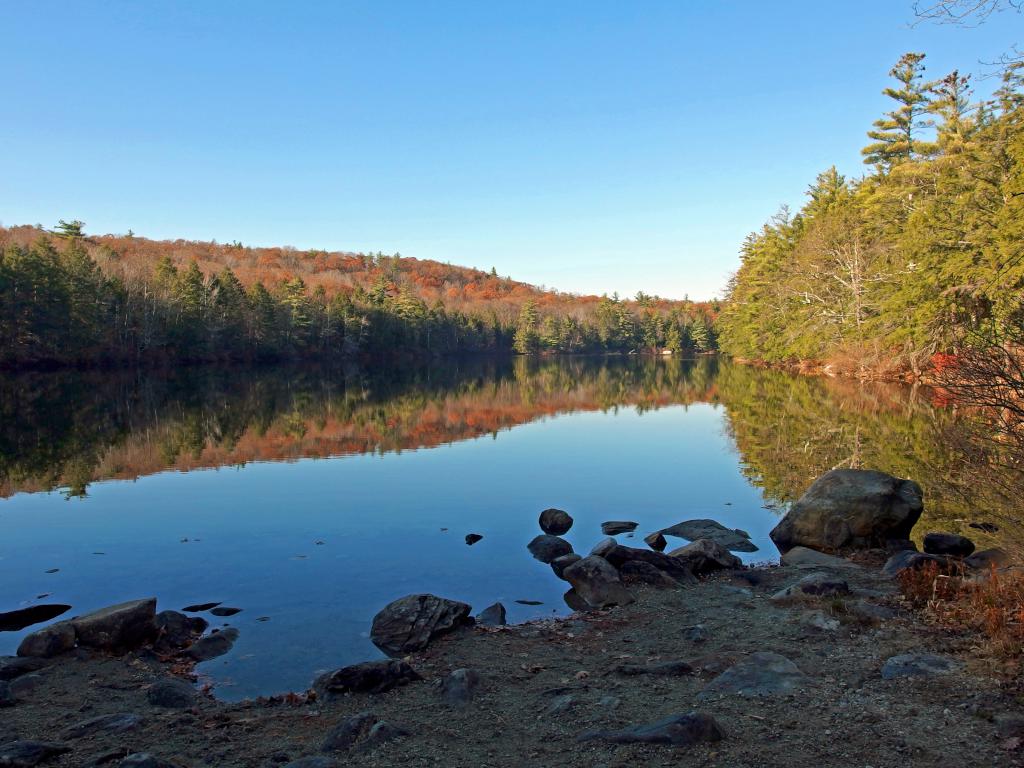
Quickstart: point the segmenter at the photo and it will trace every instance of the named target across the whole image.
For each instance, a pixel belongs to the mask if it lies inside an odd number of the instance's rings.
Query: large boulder
[[[332,694],[338,694],[354,692],[359,693],[379,694],[408,683],[421,680],[421,676],[405,661],[391,659],[365,662],[348,666],[323,674],[314,681],[313,688],[320,697],[327,698]]]
[[[617,545],[605,548],[603,557],[617,569],[623,569],[628,562],[642,562],[654,567],[666,573],[679,582],[684,583],[691,583],[696,581],[688,563],[663,553],[650,550]]]
[[[469,616],[471,606],[465,603],[438,597],[431,594],[413,594],[394,601],[381,610],[373,619],[370,636],[375,645],[390,656],[400,656],[423,649],[436,637],[473,621]]]
[[[566,512],[562,510],[554,508],[543,510],[539,517],[539,523],[540,527],[544,533],[557,536],[567,533],[571,528],[574,522],[572,517]]]
[[[924,553],[939,555],[948,555],[958,557],[968,557],[975,551],[975,545],[969,538],[956,534],[940,532],[933,532],[925,535],[923,543]]]
[[[563,572],[563,576],[573,587],[578,596],[584,600],[590,607],[599,608],[615,605],[623,605],[633,602],[633,597],[622,583],[616,569],[607,561],[600,557],[591,555],[567,567]]]
[[[815,481],[769,535],[782,553],[798,545],[822,551],[837,551],[854,548],[884,547],[888,540],[906,540],[923,511],[922,490],[917,483],[872,470],[839,469],[827,472]]]
[[[535,538],[526,546],[534,558],[544,563],[549,564],[557,558],[573,552],[572,546],[565,540],[557,536],[542,533]]]
[[[737,568],[742,566],[741,560],[730,552],[723,546],[713,541],[706,539],[700,539],[675,550],[668,556],[684,564],[691,573],[699,576],[708,574],[718,570]]]
[[[748,533],[735,529],[729,529],[712,519],[695,519],[682,522],[660,531],[662,535],[684,538],[691,541],[706,539],[713,541],[731,551],[752,552],[758,551],[758,547],[751,542]]]
[[[22,640],[17,650],[17,656],[22,657],[30,657],[49,658],[71,650],[75,647],[75,629],[69,621],[60,621],[26,635]]]
[[[121,603],[69,620],[74,628],[79,646],[108,650],[123,650],[137,647],[156,635],[156,597]]]

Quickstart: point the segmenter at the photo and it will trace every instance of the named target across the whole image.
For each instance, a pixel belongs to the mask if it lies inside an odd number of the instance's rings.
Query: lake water
[[[760,551],[743,557],[749,563],[778,557],[767,535],[785,508],[818,474],[835,466],[869,466],[918,480],[926,487],[927,529],[964,530],[983,546],[991,544],[969,521],[1000,520],[999,540],[1017,536],[1008,495],[979,486],[979,474],[950,437],[963,423],[928,391],[802,378],[709,360],[575,359],[452,363],[431,367],[392,366],[389,370],[265,369],[195,369],[161,374],[61,373],[7,375],[0,382],[0,611],[53,602],[73,605],[70,615],[128,599],[156,595],[161,610],[215,600],[244,610],[228,619],[209,618],[241,630],[232,653],[199,666],[221,698],[234,699],[305,689],[317,671],[381,656],[367,638],[371,619],[384,604],[406,594],[425,591],[469,602],[476,611],[501,600],[513,622],[570,612],[562,598],[566,585],[526,551],[542,509],[558,506],[576,519],[566,538],[583,553],[600,540],[603,520],[637,520],[636,539],[617,538],[641,547],[643,534],[687,519],[708,517],[749,532]],[[26,631],[0,633],[0,653],[12,653]],[[467,547],[467,533],[482,534],[482,541]]]

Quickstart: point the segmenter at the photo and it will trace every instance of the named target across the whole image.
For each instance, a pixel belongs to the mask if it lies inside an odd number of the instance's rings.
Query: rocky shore
[[[0,766],[134,766],[144,768],[216,766],[631,766],[635,765],[790,766],[1021,765],[1024,722],[1018,683],[975,651],[973,637],[928,627],[910,611],[893,578],[902,570],[934,562],[964,578],[984,578],[1005,564],[999,552],[975,553],[969,540],[944,534],[925,537],[926,552],[918,552],[909,537],[924,504],[916,484],[878,473],[840,470],[819,478],[771,534],[782,552],[781,564],[745,568],[730,550],[749,551],[749,537],[708,520],[696,520],[644,535],[647,548],[624,546],[613,538],[600,539],[590,554],[574,553],[562,538],[573,520],[562,510],[545,510],[530,552],[566,584],[580,610],[566,618],[506,626],[500,604],[481,610],[434,595],[407,595],[384,607],[372,623],[371,636],[388,658],[338,669],[316,678],[308,692],[237,704],[220,703],[193,685],[193,663],[231,647],[231,631],[207,633],[204,620],[174,611],[157,612],[156,600],[145,599],[49,625],[27,637],[17,657],[0,658]],[[632,531],[632,521],[610,521],[604,532]],[[672,536],[693,540],[674,550],[667,545]]]

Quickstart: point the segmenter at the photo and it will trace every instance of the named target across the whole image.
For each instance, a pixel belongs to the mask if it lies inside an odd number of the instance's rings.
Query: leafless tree
[[[1024,0],[918,0],[912,5],[918,21],[933,21],[939,23],[972,26],[980,25],[994,15],[1005,11],[1020,12],[1024,6]]]

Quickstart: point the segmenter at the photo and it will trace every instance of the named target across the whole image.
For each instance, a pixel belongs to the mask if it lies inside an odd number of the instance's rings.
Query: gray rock
[[[638,560],[630,560],[623,563],[618,569],[621,579],[628,584],[642,584],[662,588],[678,588],[681,584],[667,573],[646,562]]]
[[[359,751],[369,751],[395,739],[410,735],[409,731],[401,727],[387,721],[382,720],[374,724],[370,729],[364,741],[357,745]]]
[[[667,744],[678,747],[689,746],[701,742],[716,742],[724,738],[725,733],[712,716],[701,713],[692,712],[673,716],[648,724],[632,726],[621,730],[591,730],[580,735],[579,741],[597,740],[620,744],[635,743]]]
[[[136,647],[156,636],[156,598],[148,598],[110,606],[70,620],[76,634],[78,646],[108,650],[122,650]]]
[[[190,683],[179,679],[165,679],[155,682],[147,691],[147,700],[151,705],[168,708],[189,708],[195,704],[196,696],[196,690]]]
[[[482,626],[502,626],[506,625],[506,609],[502,603],[498,602],[485,609],[475,617],[476,623]]]
[[[667,661],[651,664],[623,664],[616,667],[616,672],[623,675],[630,676],[648,675],[653,676],[685,676],[694,674],[694,668],[688,663],[681,661]]]
[[[75,739],[93,735],[99,733],[123,733],[137,728],[142,722],[142,718],[134,713],[116,713],[93,717],[65,728],[61,735],[65,739]]]
[[[20,677],[8,683],[10,692],[16,700],[24,700],[44,682],[44,678],[41,674],[35,673],[31,673]]]
[[[536,537],[526,546],[534,558],[544,563],[549,564],[558,557],[572,553],[572,546],[562,538],[548,534],[541,534]]]
[[[692,573],[699,576],[708,574],[718,570],[742,567],[742,561],[721,545],[708,539],[699,539],[673,551],[668,555],[685,564]]]
[[[567,693],[555,697],[545,709],[545,714],[553,716],[558,716],[566,714],[572,710],[578,703],[577,698],[572,694]]]
[[[758,547],[751,542],[749,535],[737,529],[729,529],[712,519],[696,519],[682,522],[661,530],[661,534],[696,541],[702,539],[713,541],[731,551],[752,552],[758,551]]]
[[[909,653],[891,657],[884,664],[881,671],[882,678],[888,680],[907,677],[926,677],[950,674],[959,671],[964,665],[960,662],[948,657],[927,653]]]
[[[930,563],[936,563],[942,570],[950,564],[945,556],[927,554],[909,550],[905,550],[896,553],[889,558],[882,569],[883,574],[893,578],[906,569],[916,570]]]
[[[921,488],[917,483],[872,470],[839,469],[828,472],[818,478],[769,534],[782,553],[800,545],[824,551],[836,551],[849,548],[882,547],[890,539],[908,539],[923,509]]]
[[[917,545],[911,539],[890,539],[885,542],[885,548],[887,553],[892,554],[902,551],[918,551]]]
[[[616,569],[601,557],[590,555],[565,569],[563,576],[573,587],[575,591],[590,607],[599,608],[615,605],[623,605],[633,602],[633,597],[622,583]]]
[[[602,533],[606,536],[612,536],[623,533],[628,533],[633,531],[638,527],[638,523],[631,521],[608,521],[601,524]]]
[[[322,751],[327,752],[347,750],[352,748],[359,741],[365,738],[369,731],[380,719],[372,712],[363,712],[348,717],[339,722],[327,735],[321,747]]]
[[[190,646],[184,654],[196,661],[203,662],[224,655],[230,651],[239,636],[238,630],[234,628],[227,628],[200,638]]]
[[[801,546],[795,546],[781,556],[782,565],[793,567],[820,567],[852,569],[860,566],[844,558],[838,557]]]
[[[374,616],[370,636],[375,645],[390,656],[400,656],[423,649],[435,638],[472,622],[470,615],[471,608],[468,604],[427,594],[414,594],[395,600]]]
[[[846,604],[846,611],[851,614],[868,623],[875,623],[893,618],[897,615],[897,611],[891,608],[873,603],[866,600],[854,600]]]
[[[45,742],[26,740],[14,740],[0,746],[0,766],[12,768],[31,768],[51,758],[70,752],[71,748],[64,744],[52,742]]]
[[[313,689],[322,697],[346,693],[360,693],[379,694],[400,686],[423,679],[406,661],[394,659],[371,661],[347,666],[321,675],[313,682]]]
[[[573,519],[569,514],[562,510],[553,508],[545,509],[540,515],[539,520],[540,527],[544,533],[552,535],[560,536],[568,532],[571,528],[573,524]]]
[[[610,709],[617,709],[621,704],[621,698],[611,695],[604,695],[598,701],[598,706]]]
[[[36,657],[28,657],[6,656],[0,658],[0,681],[11,681],[23,675],[38,671],[46,667],[49,663],[42,658]]]
[[[604,558],[617,569],[621,569],[629,562],[643,562],[669,574],[678,582],[688,584],[696,582],[689,563],[666,554],[646,549],[635,548],[617,544],[613,547],[607,548]]]
[[[699,700],[718,694],[732,694],[745,697],[768,696],[789,693],[806,684],[808,679],[793,662],[777,653],[769,652],[757,652],[750,655],[745,659],[735,664],[710,682],[698,696]]]
[[[846,581],[838,577],[825,573],[811,573],[802,578],[771,596],[771,601],[782,602],[795,599],[843,596],[850,594],[850,588]]]
[[[598,542],[589,553],[592,555],[607,558],[608,554],[619,546],[615,539],[610,537],[608,537]]]
[[[180,612],[168,610],[158,613],[155,617],[157,636],[153,647],[162,652],[170,652],[188,647],[208,628],[208,621],[199,617],[192,617]]]
[[[969,538],[951,533],[933,532],[925,535],[923,545],[924,552],[929,554],[944,555],[959,557],[967,557],[975,551],[975,545]]]
[[[308,756],[287,763],[282,768],[340,768],[340,764],[333,759],[326,756]]]
[[[571,588],[563,594],[563,600],[570,609],[575,612],[583,612],[592,610],[592,607],[578,594],[574,588]]]
[[[442,679],[441,684],[442,697],[449,706],[459,707],[467,705],[475,696],[480,683],[480,677],[476,670],[462,668],[455,670]]]
[[[23,657],[31,657],[50,658],[71,650],[75,647],[76,636],[74,626],[68,621],[61,621],[50,625],[27,635],[23,638],[17,650],[17,655]]]
[[[806,624],[814,628],[829,631],[837,631],[840,627],[840,621],[827,615],[820,611],[816,611],[809,614],[806,618]]]
[[[550,562],[552,570],[559,579],[564,579],[564,569],[582,559],[581,555],[574,553],[570,553],[556,558]]]
[[[660,531],[649,534],[644,537],[644,542],[653,550],[659,552],[663,552],[667,546],[667,542],[663,534]]]
[[[7,681],[0,681],[0,708],[13,706],[16,702],[15,697],[11,690],[10,685]]]
[[[709,637],[707,630],[701,623],[688,628],[683,635],[687,640],[693,643],[702,643],[707,641]]]
[[[1004,566],[1010,563],[1011,559],[1008,553],[998,548],[992,548],[975,552],[964,560],[965,565],[977,570],[988,570],[994,567],[997,568]]]
[[[120,761],[119,765],[125,768],[180,768],[177,764],[157,757],[149,753],[134,753],[127,756]]]

